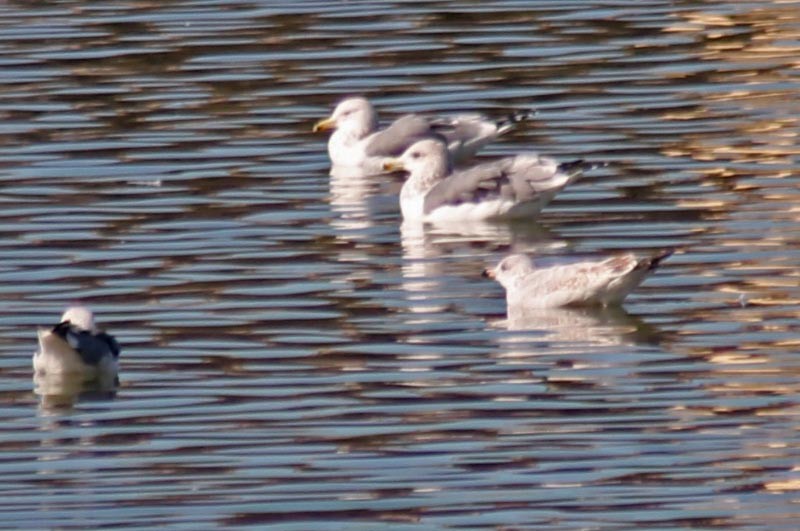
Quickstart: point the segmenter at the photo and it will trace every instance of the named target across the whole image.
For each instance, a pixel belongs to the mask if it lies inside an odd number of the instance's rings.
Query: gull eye
[[[416,151],[411,153],[411,158],[414,159],[418,159],[422,156],[420,152]]]

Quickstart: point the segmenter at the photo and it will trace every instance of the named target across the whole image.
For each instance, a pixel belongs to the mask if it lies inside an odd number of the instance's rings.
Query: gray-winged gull
[[[532,153],[525,153],[475,165],[464,169],[454,169],[448,158],[446,148],[442,142],[435,139],[424,139],[412,145],[397,159],[392,159],[384,163],[384,170],[404,170],[410,174],[400,192],[400,204],[404,219],[436,223],[466,220],[474,221],[501,218],[521,218],[535,215],[561,190],[585,171],[603,165],[579,161],[560,163],[551,158]]]
[[[531,111],[518,112],[503,119],[494,121],[478,114],[433,117],[419,114],[407,114],[399,118],[383,130],[379,130],[377,114],[372,104],[364,97],[353,97],[341,101],[330,116],[316,123],[313,130],[318,131],[334,130],[328,142],[328,151],[332,164],[336,166],[360,168],[364,173],[381,173],[384,158],[398,156],[417,140],[434,135],[444,140],[447,144],[451,159],[455,164],[459,164],[473,156],[480,148],[511,129],[517,123],[531,118],[535,113]]]
[[[59,323],[52,328],[40,328],[38,332],[39,350],[33,355],[33,369],[38,374],[46,374],[73,375],[85,380],[117,374],[120,346],[113,337],[97,329],[92,312],[84,306],[70,306],[63,314]]]
[[[529,308],[547,308],[583,305],[606,305],[618,304],[650,274],[659,266],[660,262],[675,252],[671,249],[661,251],[648,257],[641,258],[629,253],[597,261],[588,261],[537,269],[527,255],[515,254],[505,257],[496,267],[483,270],[483,276],[495,279],[505,288],[508,311]]]

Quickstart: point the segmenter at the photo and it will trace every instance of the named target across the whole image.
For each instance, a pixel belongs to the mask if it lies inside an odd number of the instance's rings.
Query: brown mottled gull
[[[629,253],[597,261],[588,261],[537,269],[527,255],[515,254],[505,257],[496,267],[483,270],[483,275],[496,280],[505,288],[509,312],[526,308],[547,308],[582,305],[609,305],[618,304],[666,259],[674,250],[664,250],[645,258],[641,258]]]

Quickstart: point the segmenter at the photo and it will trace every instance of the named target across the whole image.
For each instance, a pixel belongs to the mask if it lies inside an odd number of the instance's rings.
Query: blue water
[[[800,403],[800,272],[797,63],[800,13],[793,4],[765,1],[595,1],[279,2],[228,0],[91,3],[67,1],[8,2],[0,7],[0,473],[0,527],[24,529],[208,529],[212,528],[377,530],[434,529],[549,530],[796,529]],[[368,94],[387,120],[406,112],[480,111],[495,116],[535,106],[538,116],[486,150],[487,157],[532,149],[564,159],[584,158],[612,163],[565,190],[535,221],[416,233],[400,229],[397,178],[341,179],[330,178],[324,136],[310,132],[342,96]],[[543,262],[670,247],[680,250],[619,309],[546,311],[520,328],[507,326],[502,288],[479,274],[510,251],[529,252]],[[119,388],[46,394],[34,384],[31,367],[37,327],[55,324],[68,303],[85,302],[123,346]]]

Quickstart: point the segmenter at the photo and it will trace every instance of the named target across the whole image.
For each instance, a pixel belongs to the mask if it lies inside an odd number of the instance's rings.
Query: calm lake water
[[[351,1],[182,0],[171,2],[43,0],[0,3],[0,527],[27,529],[167,529],[386,530],[427,529],[548,530],[797,529],[800,512],[800,124],[800,11],[796,2],[775,0]],[[535,106],[540,114],[485,151],[487,157],[533,149],[565,159],[584,158],[611,162],[562,193],[535,221],[464,228],[461,232],[400,230],[397,179],[331,180],[323,135],[311,134],[311,126],[345,94],[369,94],[387,120],[409,111],[506,113]],[[521,327],[507,327],[503,289],[479,273],[511,250],[529,252],[547,261],[671,246],[682,249],[618,310],[551,310]],[[54,324],[68,303],[85,301],[124,347],[118,390],[49,393],[34,385],[31,368],[37,327]]]

